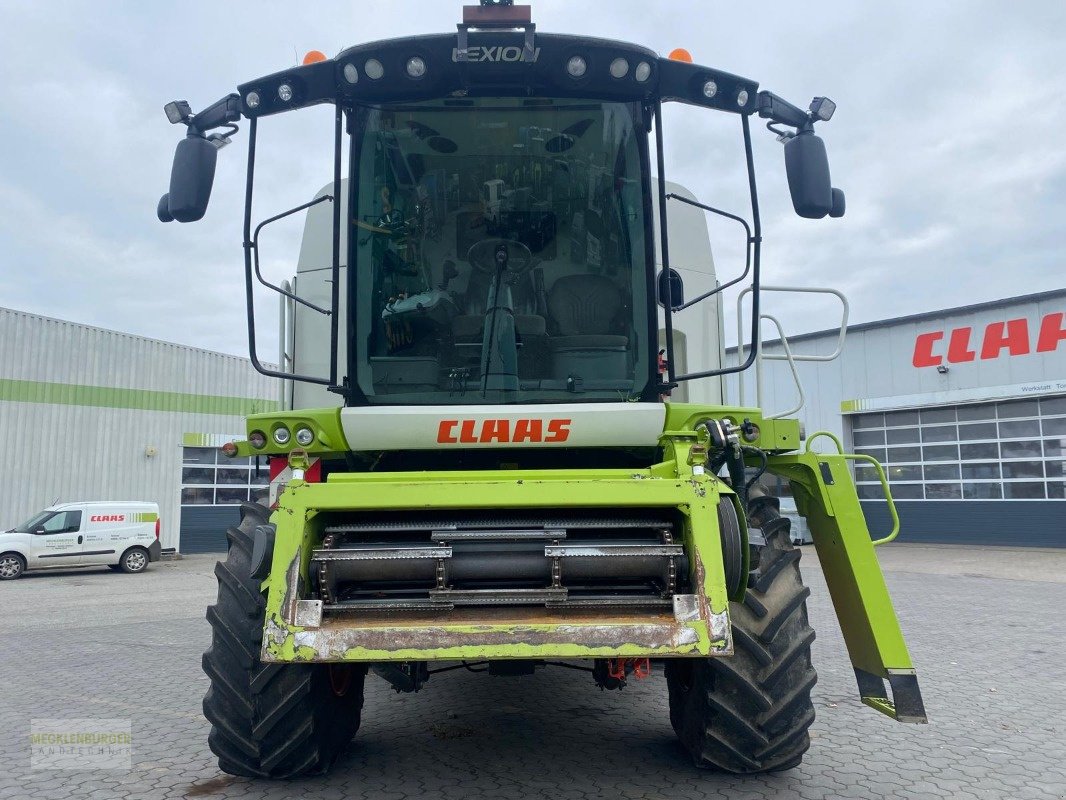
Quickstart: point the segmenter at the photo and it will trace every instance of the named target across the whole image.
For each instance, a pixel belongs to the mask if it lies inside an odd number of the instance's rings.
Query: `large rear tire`
[[[790,521],[780,516],[774,498],[758,496],[749,503],[749,524],[762,529],[766,544],[753,553],[753,568],[744,602],[730,604],[734,656],[702,659],[675,659],[667,662],[666,673],[669,688],[671,724],[697,767],[744,774],[784,770],[798,765],[810,744],[808,730],[816,714],[809,694],[817,679],[809,651],[815,635],[809,624],[805,602],[811,591],[803,585],[798,564],[801,554],[790,542]]]
[[[236,776],[268,778],[288,778],[327,771],[355,734],[360,724],[365,669],[355,665],[263,664],[259,657],[265,617],[265,596],[260,590],[260,581],[251,576],[251,555],[254,527],[267,522],[267,510],[258,504],[244,504],[240,526],[227,530],[229,542],[227,558],[216,565],[215,572],[219,584],[217,604],[209,607],[206,615],[213,631],[211,647],[204,653],[202,665],[212,684],[203,701],[203,712],[212,725],[208,741],[222,771]]]

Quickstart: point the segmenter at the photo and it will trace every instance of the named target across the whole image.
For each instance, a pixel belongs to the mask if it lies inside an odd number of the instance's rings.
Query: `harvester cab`
[[[158,215],[162,221],[194,222],[206,213],[218,150],[247,119],[248,162],[243,238],[251,363],[289,388],[281,411],[249,417],[246,439],[225,445],[226,455],[270,460],[271,506],[245,505],[219,569],[219,601],[207,611],[215,636],[203,663],[213,685],[203,703],[220,768],[239,775],[285,777],[328,768],[359,727],[364,679],[371,671],[402,691],[417,691],[436,673],[483,661],[491,674],[521,675],[550,662],[584,663],[600,688],[618,688],[661,662],[666,672],[672,725],[697,765],[745,774],[794,767],[808,748],[815,674],[799,558],[776,500],[758,487],[764,473],[786,480],[811,530],[865,703],[900,721],[925,722],[921,696],[849,470],[850,454],[815,452],[797,420],[726,402],[721,380],[759,362],[761,230],[750,122],[760,116],[782,142],[795,212],[814,219],[844,214],[844,194],[832,186],[824,143],[813,131],[836,107],[819,97],[805,111],[735,75],[622,42],[537,32],[528,6],[486,1],[466,8],[456,32],[366,43],[254,80],[196,115],[185,101],[166,105],[169,120],[187,126]],[[252,225],[253,180],[260,120],[317,104],[333,105],[333,179],[314,199]],[[736,117],[752,204],[746,217],[703,204],[664,177],[663,104],[683,103]],[[744,225],[748,263],[739,278],[718,282],[707,251],[671,267],[671,245],[706,240],[706,212]],[[262,227],[296,213],[307,213],[297,280],[271,284],[259,268]],[[253,293],[258,282],[282,295],[282,362],[275,369],[257,356]],[[721,357],[721,292],[746,280],[752,326],[736,365]],[[683,271],[696,263],[707,280],[693,298],[683,298]],[[697,383],[708,402],[675,402],[671,397]],[[690,234],[671,234],[670,214],[696,223]]]

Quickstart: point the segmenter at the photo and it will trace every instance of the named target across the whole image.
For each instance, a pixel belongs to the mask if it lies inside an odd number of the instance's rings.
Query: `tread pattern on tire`
[[[786,770],[799,764],[810,743],[808,730],[816,714],[809,694],[817,679],[811,660],[810,649],[815,635],[808,622],[806,599],[811,592],[803,584],[799,568],[800,552],[790,543],[790,521],[781,517],[774,503],[756,497],[750,504],[752,523],[762,528],[766,542],[758,554],[758,567],[751,575],[745,601],[730,604],[734,651],[733,657],[668,660],[666,670],[670,694],[670,718],[675,731],[697,766],[733,773],[755,773]]]
[[[267,522],[267,510],[258,504],[243,504],[241,524],[227,531],[229,546],[226,559],[217,564],[218,602],[208,608],[207,618],[212,628],[212,645],[203,655],[202,666],[211,683],[203,702],[204,714],[212,726],[208,741],[222,771],[243,777],[288,778],[327,771],[359,728],[365,671],[357,666],[342,667],[353,671],[347,693],[338,698],[331,689],[329,665],[263,664],[259,659],[265,611],[265,597],[259,592],[260,581],[251,577],[252,535],[256,526]]]

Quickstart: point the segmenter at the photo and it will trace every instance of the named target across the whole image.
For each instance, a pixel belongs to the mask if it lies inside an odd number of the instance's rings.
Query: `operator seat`
[[[553,284],[548,297],[548,310],[554,325],[554,334],[550,340],[553,363],[553,377],[560,380],[578,376],[584,379],[624,379],[627,374],[627,356],[628,338],[617,333],[619,315],[624,305],[622,292],[614,281],[600,275],[580,274],[561,277]]]

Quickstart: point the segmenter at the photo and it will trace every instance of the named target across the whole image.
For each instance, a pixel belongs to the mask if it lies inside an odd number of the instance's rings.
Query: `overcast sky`
[[[735,3],[680,0],[667,2],[533,0],[534,18],[541,31],[588,34],[642,43],[664,54],[682,45],[700,62],[746,76],[803,106],[815,95],[828,95],[840,106],[834,120],[820,129],[829,147],[834,183],[848,193],[848,215],[842,220],[801,221],[790,209],[779,144],[756,123],[756,151],[764,225],[766,282],[834,286],[849,294],[853,321],[867,321],[1062,287],[1066,230],[1066,2]],[[221,152],[211,209],[202,223],[161,225],[155,218],[155,203],[167,187],[173,148],[182,133],[162,115],[165,101],[186,97],[197,110],[235,89],[238,83],[291,66],[310,48],[334,55],[346,46],[379,38],[455,30],[460,0],[390,0],[386,2],[52,2],[1,0],[0,22],[0,305],[240,355],[247,354],[240,233],[246,136]],[[331,114],[320,107],[261,125],[257,212],[260,219],[308,199],[330,178]],[[744,211],[748,202],[740,168],[739,126],[724,116],[682,107],[667,114],[668,174],[711,204]],[[770,297],[768,305],[795,333],[831,326],[831,307]],[[299,227],[289,227],[263,241],[266,270],[277,279],[293,274]],[[721,279],[740,268],[735,229],[711,225]],[[260,304],[263,315],[277,313],[272,301]],[[269,337],[261,355],[275,356]]]

